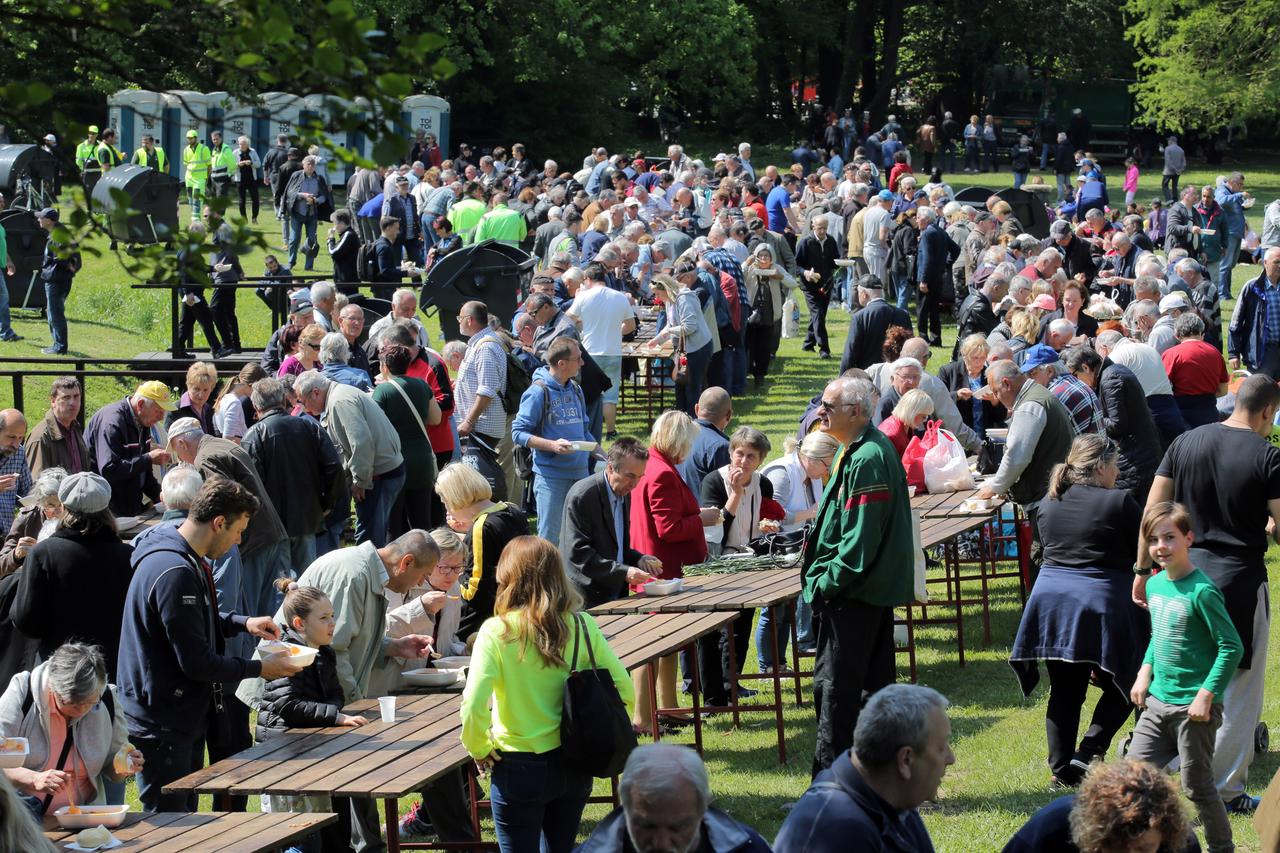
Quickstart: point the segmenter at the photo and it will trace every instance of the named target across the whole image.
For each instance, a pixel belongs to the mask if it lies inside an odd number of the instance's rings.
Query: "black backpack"
[[[492,338],[493,342],[501,349],[504,354],[507,364],[505,388],[498,395],[506,414],[513,414],[518,411],[521,398],[525,390],[529,388],[532,382],[532,377],[525,369],[523,364],[508,345],[500,338]]]
[[[620,774],[629,755],[636,746],[637,740],[624,704],[608,669],[597,667],[590,639],[586,636],[586,645],[591,669],[577,670],[577,662],[580,636],[587,633],[582,615],[574,612],[573,654],[569,661],[570,673],[565,682],[560,730],[562,759],[566,765],[597,778],[609,778]]]
[[[356,258],[357,274],[359,281],[369,283],[376,281],[376,253],[374,243],[365,242],[361,244],[358,249]]]

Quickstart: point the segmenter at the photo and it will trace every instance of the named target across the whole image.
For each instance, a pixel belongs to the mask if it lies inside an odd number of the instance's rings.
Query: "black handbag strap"
[[[62,770],[69,755],[70,751],[74,744],[74,728],[68,723],[66,730],[66,737],[58,759],[54,769],[58,770]],[[55,794],[49,793],[44,798],[41,805],[41,814],[47,813]],[[74,774],[70,784],[75,785]]]
[[[574,622],[574,649],[570,665],[571,674],[577,670],[577,664],[579,645],[580,629],[582,634],[587,634],[581,612],[572,614]],[[593,649],[590,638],[588,633],[585,642],[589,659],[591,666],[594,671],[597,667]]]

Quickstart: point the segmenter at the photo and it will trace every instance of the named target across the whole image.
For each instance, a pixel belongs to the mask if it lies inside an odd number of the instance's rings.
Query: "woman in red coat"
[[[639,552],[657,557],[661,562],[661,570],[657,574],[664,578],[682,577],[682,567],[704,561],[708,555],[703,528],[723,523],[720,511],[715,508],[702,509],[677,469],[691,451],[699,427],[682,411],[669,411],[658,417],[652,427],[646,472],[630,496],[630,546]],[[676,708],[676,657],[672,655],[658,661],[658,708]],[[634,680],[637,693],[635,725],[639,728],[645,725],[650,702],[647,667],[635,671]]]

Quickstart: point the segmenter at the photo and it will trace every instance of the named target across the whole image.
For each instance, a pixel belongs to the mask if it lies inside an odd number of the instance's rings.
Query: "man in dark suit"
[[[611,446],[605,470],[580,481],[572,486],[566,498],[560,536],[560,548],[570,576],[582,593],[587,608],[627,596],[627,586],[646,583],[661,566],[655,557],[640,554],[629,546],[630,494],[645,473],[648,452],[640,442],[630,437],[622,437]]]
[[[994,307],[1003,300],[1009,289],[1009,280],[1002,274],[994,272],[983,280],[981,288],[971,288],[969,294],[963,301],[957,313],[957,335],[952,355],[953,360],[959,357],[960,345],[967,336],[975,334],[989,335],[999,323]]]
[[[376,298],[390,300],[395,288],[405,276],[401,263],[402,253],[399,242],[401,220],[393,216],[382,216],[380,222],[381,235],[374,243],[375,262],[374,267],[374,280],[371,290]]]
[[[917,272],[919,289],[918,324],[920,336],[926,338],[932,346],[941,346],[941,330],[940,303],[947,274],[959,257],[960,249],[937,220],[936,212],[931,207],[919,207],[916,216],[920,234],[918,243]]]
[[[865,274],[857,282],[857,298],[862,308],[852,316],[840,368],[841,373],[852,367],[863,369],[884,360],[882,350],[887,330],[891,326],[901,326],[912,332],[912,322],[908,312],[885,301],[882,282],[875,274]]]
[[[1097,274],[1097,268],[1087,244],[1074,233],[1069,222],[1059,219],[1051,224],[1050,237],[1064,256],[1063,267],[1068,277],[1079,282],[1087,287],[1092,283]]]

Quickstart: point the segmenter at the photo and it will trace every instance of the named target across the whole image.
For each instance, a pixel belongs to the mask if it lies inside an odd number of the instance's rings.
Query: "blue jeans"
[[[1039,169],[1043,171],[1047,169],[1051,148],[1050,144],[1044,143],[1042,146],[1039,165]]]
[[[317,558],[342,547],[341,538],[345,528],[349,514],[344,513],[340,519],[332,520],[326,519],[326,525],[324,529],[315,535],[315,550]]]
[[[12,340],[18,338],[11,325],[10,297],[7,278],[4,269],[0,266],[0,340]]]
[[[688,381],[686,385],[676,387],[676,408],[695,417],[694,406],[705,387],[707,372],[712,353],[712,345],[710,341],[700,349],[687,354],[688,376]]]
[[[773,666],[772,652],[771,627],[774,621],[775,608],[761,608],[755,639],[757,650],[757,659],[761,673]],[[814,642],[812,624],[812,607],[801,595],[796,601],[797,641],[801,650],[812,649]],[[784,607],[776,608],[779,653],[785,665],[791,627],[790,610]]]
[[[317,218],[314,212],[302,217],[292,211],[289,215],[290,225],[290,235],[288,240],[289,264],[291,269],[296,267],[298,254],[302,241],[304,227],[308,242],[315,240],[317,229]],[[314,255],[305,255],[305,269],[311,271],[314,267]]]
[[[573,849],[583,810],[592,787],[592,780],[586,774],[563,767],[559,748],[543,754],[504,752],[492,770],[490,794],[495,832],[501,853],[568,853]]]
[[[51,338],[51,346],[60,352],[65,353],[68,348],[68,329],[65,311],[65,302],[71,288],[71,282],[62,283],[46,282],[45,288],[47,307],[47,317]]]
[[[198,187],[186,186],[186,195],[190,211],[190,216],[191,220],[195,221],[200,219],[202,215],[202,210],[205,197],[205,188],[202,186]]]
[[[317,535],[304,535],[297,537],[291,537],[288,541],[289,555],[288,559],[295,576],[300,575],[317,557]]]
[[[370,541],[380,548],[387,544],[388,526],[391,508],[404,485],[406,478],[406,471],[403,463],[398,468],[374,480],[371,488],[366,492],[364,500],[356,500],[356,518],[355,531],[357,544]]]
[[[275,581],[285,575],[289,567],[289,539],[273,542],[256,550],[250,555],[241,555],[242,570],[241,581],[248,616],[272,616],[280,606],[283,596],[274,586]]]
[[[1026,180],[1028,173],[1024,172],[1014,171],[1014,188],[1019,189]]]
[[[905,310],[908,306],[908,302],[912,286],[910,281],[906,275],[900,275],[895,273],[893,277],[896,291],[896,306]]]
[[[1062,203],[1070,190],[1069,183],[1069,175],[1060,173],[1056,175],[1057,181],[1057,202]]]
[[[569,490],[576,480],[568,478],[551,477],[535,474],[533,488],[537,511],[537,535],[559,546],[560,532],[564,508]]]
[[[1228,234],[1223,255],[1220,262],[1218,286],[1221,299],[1231,299],[1231,273],[1238,260],[1242,236],[1241,234]]]

